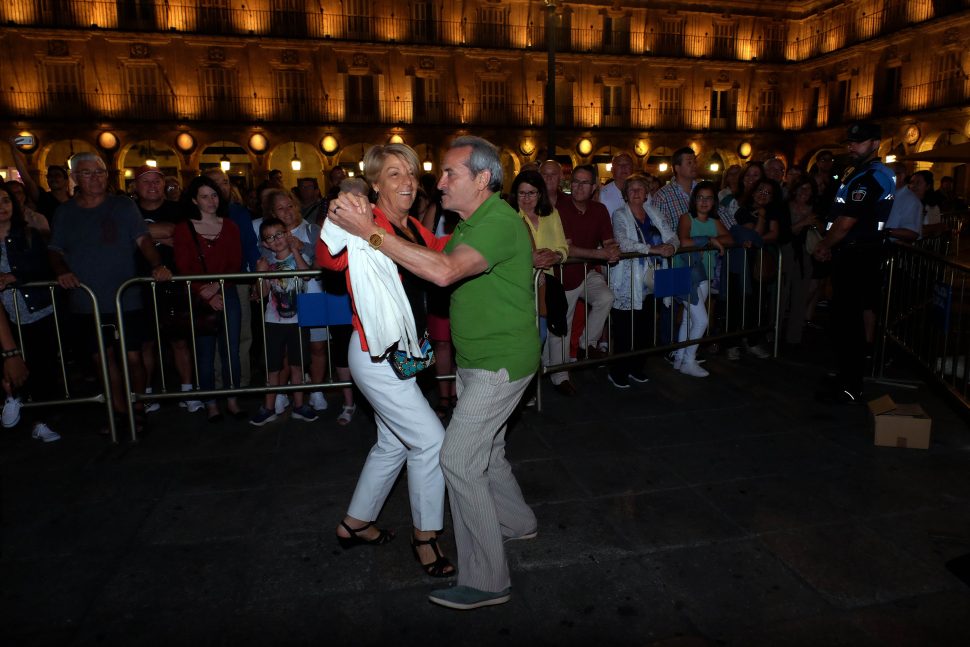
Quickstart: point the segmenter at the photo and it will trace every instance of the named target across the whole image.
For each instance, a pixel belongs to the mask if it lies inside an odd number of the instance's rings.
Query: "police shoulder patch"
[[[865,187],[861,187],[861,186],[853,189],[850,195],[851,200],[855,202],[860,202],[864,200],[867,192]]]

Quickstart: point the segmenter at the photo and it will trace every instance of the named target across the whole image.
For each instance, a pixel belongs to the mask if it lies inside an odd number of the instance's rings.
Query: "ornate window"
[[[737,24],[734,22],[715,21],[713,27],[712,53],[713,57],[733,59],[736,57],[735,48],[736,50]]]
[[[379,114],[377,77],[369,74],[348,74],[346,78],[346,118],[351,121],[362,121],[377,118]]]
[[[410,31],[412,40],[418,42],[427,42],[434,43],[440,40],[440,24],[438,20],[438,12],[437,7],[433,1],[419,1],[411,3],[411,20]]]
[[[275,101],[277,108],[277,118],[288,121],[303,120],[309,118],[309,92],[308,94],[306,72],[302,70],[287,69],[274,71]]]
[[[508,119],[508,88],[506,80],[485,79],[481,80],[481,108],[480,117],[483,121],[502,123]]]
[[[665,128],[680,128],[683,122],[682,115],[682,97],[683,93],[680,85],[674,86],[661,86],[659,94],[659,109],[660,127]]]

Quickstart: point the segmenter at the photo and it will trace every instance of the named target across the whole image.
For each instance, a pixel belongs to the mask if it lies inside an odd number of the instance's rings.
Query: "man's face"
[[[93,160],[86,160],[76,164],[73,170],[74,180],[81,194],[88,197],[95,197],[103,195],[107,192],[107,170]]]
[[[68,179],[65,173],[60,168],[53,168],[48,171],[47,178],[48,185],[52,191],[59,191],[67,188],[67,183]]]
[[[633,162],[631,157],[625,153],[615,156],[612,162],[612,175],[613,179],[619,186],[623,186],[626,179],[633,173]]]
[[[307,204],[317,199],[318,195],[317,189],[311,181],[304,181],[299,184],[300,199],[303,203]]]
[[[278,171],[272,171],[269,175],[269,179],[270,183],[280,186],[282,186],[282,172]]]
[[[771,159],[766,162],[764,167],[765,169],[765,173],[768,178],[780,183],[784,176],[784,166],[778,159]]]
[[[594,179],[592,174],[584,170],[573,171],[571,180],[572,200],[576,203],[581,205],[586,203],[591,199],[594,188]]]
[[[692,180],[696,179],[697,171],[697,161],[695,155],[684,155],[681,160],[681,163],[673,167],[675,174],[678,179]]]
[[[877,149],[879,145],[879,140],[874,139],[870,139],[860,142],[850,142],[847,146],[849,154],[852,160],[857,162],[864,159]]]
[[[219,188],[221,196],[224,200],[228,201],[231,195],[231,184],[227,175],[221,171],[210,171],[205,174],[214,181]]]
[[[329,177],[330,181],[330,186],[335,187],[339,185],[346,177],[346,173],[343,168],[338,166],[331,170]]]
[[[150,204],[161,203],[164,199],[164,181],[161,175],[157,173],[147,173],[136,179],[133,185],[134,192],[138,198],[139,202]]]
[[[910,190],[922,201],[928,189],[927,184],[922,176],[917,174],[910,179],[909,186]]]
[[[540,173],[543,178],[547,195],[554,201],[555,197],[560,187],[562,179],[562,172],[561,167],[558,163],[546,162],[540,168]]]
[[[834,162],[834,158],[831,153],[823,152],[818,157],[816,161],[819,170],[827,174],[830,172]]]
[[[442,176],[437,185],[442,194],[442,208],[455,211],[463,218],[470,216],[479,203],[481,178],[473,175],[467,165],[472,151],[471,147],[467,146],[450,149],[445,155],[442,164]]]

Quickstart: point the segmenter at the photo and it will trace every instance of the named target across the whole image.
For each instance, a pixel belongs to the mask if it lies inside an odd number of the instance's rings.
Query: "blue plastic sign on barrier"
[[[936,282],[933,291],[932,304],[934,313],[938,323],[943,329],[944,333],[949,333],[950,324],[953,292],[952,286],[942,282]]]
[[[656,269],[654,275],[654,293],[657,298],[674,297],[685,297],[691,292],[691,267],[679,267],[675,268]]]
[[[297,295],[297,309],[299,325],[303,327],[322,327],[332,325],[351,324],[351,309],[348,295],[334,295],[324,292],[318,293],[305,293]]]

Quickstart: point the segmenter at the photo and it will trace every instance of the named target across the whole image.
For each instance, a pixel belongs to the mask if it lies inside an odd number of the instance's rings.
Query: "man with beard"
[[[849,127],[847,135],[850,164],[836,193],[831,212],[832,224],[824,239],[817,246],[813,255],[820,261],[832,260],[833,314],[833,333],[839,371],[834,379],[816,394],[818,400],[830,403],[856,403],[861,401],[866,349],[863,312],[867,308],[874,308],[872,301],[881,284],[881,253],[879,223],[886,221],[893,204],[895,181],[893,172],[877,159],[882,129],[877,124],[857,123]]]

